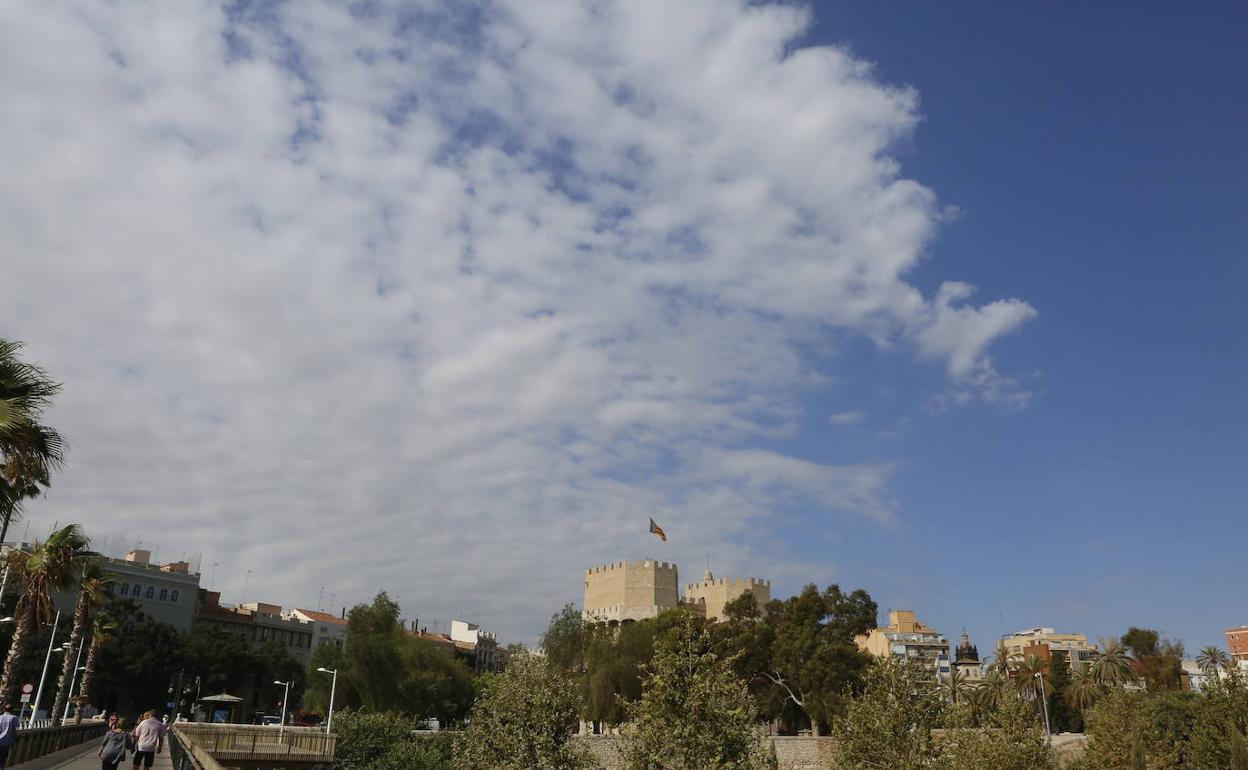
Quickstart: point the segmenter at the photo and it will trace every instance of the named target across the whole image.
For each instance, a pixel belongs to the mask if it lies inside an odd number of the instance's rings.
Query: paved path
[[[54,756],[37,759],[14,766],[13,770],[100,770],[101,764],[96,752],[98,747],[93,741],[89,748],[82,750],[67,750]],[[164,751],[156,755],[153,770],[173,770],[170,755],[167,745]],[[128,770],[133,767],[130,762],[134,754],[128,753],[126,761],[119,766],[119,770]]]

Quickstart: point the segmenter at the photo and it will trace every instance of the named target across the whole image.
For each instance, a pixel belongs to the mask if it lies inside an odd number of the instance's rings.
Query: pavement
[[[14,770],[100,770],[101,762],[97,755],[98,745],[96,741],[81,746],[64,750],[55,754],[36,759],[13,766]],[[167,745],[164,751],[155,755],[153,770],[172,770],[173,767]],[[119,765],[119,770],[131,770],[133,754],[128,752],[126,761]]]

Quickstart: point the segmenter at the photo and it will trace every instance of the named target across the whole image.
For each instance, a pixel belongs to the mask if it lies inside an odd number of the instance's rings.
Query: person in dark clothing
[[[19,718],[12,713],[13,704],[5,704],[3,708],[3,714],[0,714],[0,770],[6,767],[9,753],[17,738],[19,723]]]
[[[132,749],[133,743],[129,734],[126,730],[124,719],[117,718],[115,722],[111,722],[111,728],[105,735],[98,753],[102,763],[102,770],[117,770],[120,763],[125,760],[127,750]]]

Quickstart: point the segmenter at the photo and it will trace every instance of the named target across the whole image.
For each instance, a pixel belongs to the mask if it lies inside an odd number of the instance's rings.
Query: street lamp
[[[1044,713],[1046,730],[1046,736],[1051,735],[1051,730],[1047,702],[1047,698],[1045,690],[1045,685],[1041,671],[1037,671],[1035,675],[1039,681],[1039,691]]]
[[[273,684],[284,686],[285,691],[282,703],[282,708],[281,719],[279,725],[279,742],[284,733],[284,726],[291,682],[289,681],[284,682],[275,680]]]
[[[332,723],[334,707],[334,702],[336,690],[336,681],[338,669],[329,669],[325,667],[320,667],[316,670],[319,672],[332,674],[331,691],[326,729],[328,735],[332,730]]]
[[[75,666],[68,689],[68,695],[62,720],[63,725],[68,719],[74,687],[77,682],[78,671],[86,669],[79,665],[81,662],[83,648],[85,645],[85,637],[80,642],[75,661]],[[80,709],[82,704],[79,704]]]
[[[49,641],[48,651],[45,657],[45,662],[39,684],[30,719],[26,727],[29,728],[33,722],[37,713],[43,688],[45,683],[48,667],[53,650],[54,641],[59,622],[60,610],[57,610],[52,627],[53,631]],[[63,652],[65,648],[60,648]]]

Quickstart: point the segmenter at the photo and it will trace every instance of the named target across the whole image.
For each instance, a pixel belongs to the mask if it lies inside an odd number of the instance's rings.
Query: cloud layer
[[[958,397],[1013,401],[1026,397],[992,367],[988,347],[1035,313],[1020,299],[969,304],[970,286],[950,281],[929,298],[905,281],[939,225],[934,193],[903,175],[888,149],[917,126],[917,94],[879,82],[867,64],[838,49],[795,47],[811,19],[797,8],[739,2],[305,3],[6,4],[0,11],[0,154],[7,172],[0,179],[0,332],[27,341],[30,352],[67,384],[54,423],[74,441],[68,470],[32,513],[205,555],[228,599],[237,599],[247,568],[254,598],[308,606],[323,587],[346,604],[386,586],[422,621],[465,612],[506,634],[530,636],[559,602],[578,597],[580,569],[643,554],[645,517],[662,513],[682,564],[712,550],[723,569],[818,578],[828,567],[785,560],[783,543],[746,544],[750,526],[790,508],[893,521],[889,464],[829,466],[777,450],[806,418],[797,392],[841,376],[802,352],[861,335],[898,355],[941,362]]]

